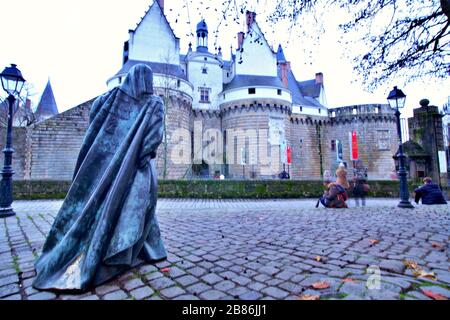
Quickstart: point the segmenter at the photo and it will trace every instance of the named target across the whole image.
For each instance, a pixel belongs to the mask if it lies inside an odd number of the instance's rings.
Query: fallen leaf
[[[432,246],[433,248],[442,249],[443,247],[443,245],[439,243],[435,242],[432,242]]]
[[[346,278],[342,280],[342,282],[349,283],[354,283],[358,281],[355,280],[350,278]]]
[[[415,270],[421,270],[421,269],[416,262],[415,262],[411,260],[403,260],[403,263],[407,268]]]
[[[312,287],[315,289],[325,289],[330,287],[330,284],[328,282],[324,281],[319,281],[314,283],[313,282]]]
[[[162,271],[160,272],[167,273],[171,270],[168,268],[164,268],[160,270]]]
[[[427,272],[423,270],[419,270],[421,271],[413,272],[413,273],[416,277],[423,278],[425,278],[433,280],[437,280],[436,276],[434,272]]]
[[[317,262],[321,262],[322,259],[321,256],[316,256],[315,259]]]
[[[375,239],[371,239],[368,241],[372,244],[371,245],[377,244],[381,241]]]
[[[422,289],[422,292],[427,296],[435,300],[449,300],[446,297],[438,293],[436,293],[430,290],[426,290]]]
[[[406,267],[413,270],[413,275],[419,278],[425,278],[433,280],[437,280],[434,272],[428,272],[424,270],[415,262],[411,260],[404,260],[403,262]]]
[[[320,299],[320,295],[314,295],[305,294],[301,295],[298,299],[299,300],[318,300]]]

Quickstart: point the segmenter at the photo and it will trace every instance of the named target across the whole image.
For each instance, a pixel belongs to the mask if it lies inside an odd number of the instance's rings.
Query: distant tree
[[[348,14],[339,24],[344,36],[349,34],[355,42],[364,47],[361,51],[350,57],[354,60],[354,68],[361,76],[366,86],[370,89],[374,89],[382,83],[388,80],[401,77],[407,82],[418,78],[427,77],[444,78],[450,75],[450,0],[297,0],[275,0],[274,9],[268,13],[268,21],[274,23],[287,20],[292,28],[302,29],[305,34],[309,29],[302,22],[302,16],[309,14],[314,14],[318,24],[325,24],[321,19],[321,10],[314,10],[319,7],[327,10],[346,10]],[[227,0],[222,3],[222,20],[236,19],[238,13],[244,13],[250,2],[246,0]],[[258,6],[268,5],[263,1],[256,1]],[[360,37],[362,41],[357,41],[356,36]],[[352,55],[354,50],[348,50]]]
[[[16,100],[13,110],[14,115],[13,122],[14,126],[29,126],[37,122],[38,118],[33,109],[33,105],[30,98],[35,95],[34,90],[34,86],[30,83],[26,82],[20,96]],[[5,97],[0,97],[0,127],[7,127],[8,112],[9,108],[8,102]]]
[[[171,68],[170,63],[172,60],[173,55],[168,51],[164,56],[160,57],[164,64],[162,68],[162,73],[164,76],[160,78],[160,82],[155,85],[162,90],[162,98],[165,108],[163,123],[163,129],[164,129],[162,145],[163,145],[163,166],[162,175],[163,179],[166,179],[168,174],[168,166],[169,154],[168,147],[170,142],[168,136],[168,118],[167,116],[172,107],[172,101],[174,94],[177,89],[177,79],[171,75]]]

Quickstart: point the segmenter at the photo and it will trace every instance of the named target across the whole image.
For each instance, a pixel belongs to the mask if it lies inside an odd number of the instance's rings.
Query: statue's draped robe
[[[124,271],[145,261],[149,262],[166,258],[166,253],[155,214],[157,195],[157,177],[153,158],[162,139],[164,108],[160,98],[145,93],[139,96],[132,87],[123,84],[122,89],[116,88],[95,100],[90,115],[90,124],[78,158],[73,182],[48,236],[41,255],[35,264],[37,276],[33,285],[39,289],[83,290],[102,283]]]

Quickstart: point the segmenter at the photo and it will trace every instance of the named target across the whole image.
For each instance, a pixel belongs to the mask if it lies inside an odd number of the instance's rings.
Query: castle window
[[[335,151],[336,149],[336,141],[335,140],[331,140],[331,151]]]
[[[248,90],[248,94],[255,94],[256,93],[256,89],[254,88],[249,88]]]
[[[179,88],[181,84],[181,81],[179,80],[177,80],[177,87]]]
[[[202,69],[202,74],[207,74],[207,69],[208,68],[204,67]]]
[[[229,77],[229,72],[227,72],[227,77]]]
[[[334,110],[331,114],[331,117],[335,117],[336,115],[335,111]]]
[[[303,107],[300,106],[300,112],[302,112],[303,111]]]
[[[390,150],[391,148],[391,139],[389,130],[377,130],[378,146],[378,150]]]
[[[321,114],[321,109],[318,109],[318,113]]]
[[[204,57],[204,61],[207,61],[207,57]]]
[[[209,93],[211,89],[209,88],[204,87],[200,87],[199,89],[200,95],[200,102],[203,103],[209,103]]]
[[[277,95],[282,95],[282,90],[281,89],[277,89]]]

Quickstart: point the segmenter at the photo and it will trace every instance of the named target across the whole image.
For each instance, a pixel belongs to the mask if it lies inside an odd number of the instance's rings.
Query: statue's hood
[[[153,94],[153,73],[150,67],[144,64],[137,64],[130,69],[122,84],[119,87],[119,89],[135,99],[139,99],[142,95],[147,94]]]

